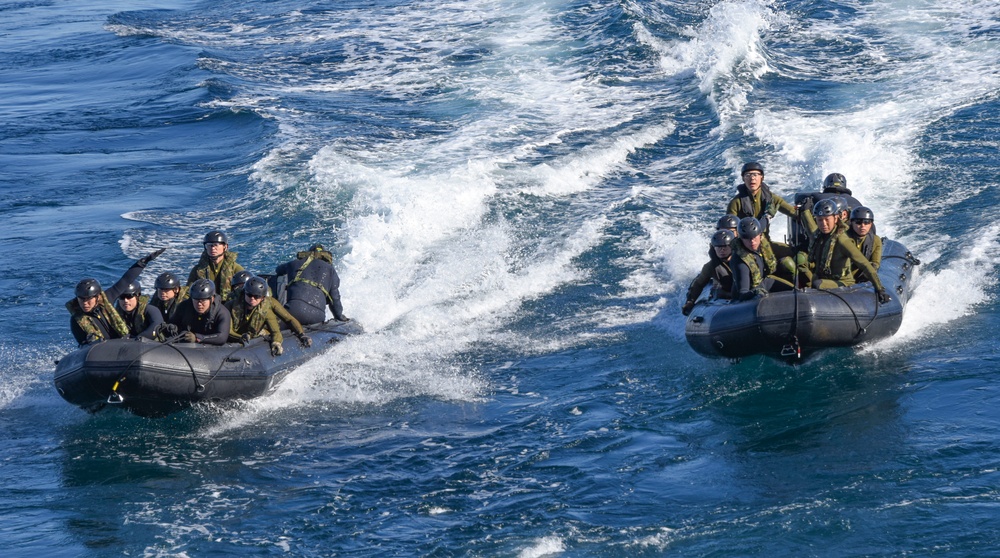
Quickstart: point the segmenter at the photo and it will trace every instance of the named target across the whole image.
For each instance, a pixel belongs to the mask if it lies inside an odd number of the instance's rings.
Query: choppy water
[[[1000,1],[430,2],[28,2],[0,3],[0,387],[0,552],[10,556],[394,555],[473,556],[989,555],[1000,538],[997,359],[998,182]],[[74,348],[63,305],[82,276],[113,282],[138,256],[168,246],[142,278],[147,289],[163,270],[186,272],[197,258],[203,233],[224,228],[243,265],[264,273],[316,240],[334,246],[346,312],[368,330],[294,373],[275,395],[235,408],[203,408],[155,421],[113,412],[91,416],[63,402],[51,385],[53,361]],[[759,358],[733,364],[699,358],[684,342],[680,298],[703,261],[708,234],[731,195],[738,167],[748,158],[764,161],[770,186],[782,193],[815,188],[828,172],[844,172],[855,195],[875,210],[880,233],[904,241],[923,261],[922,277],[899,335],[875,346],[821,353],[794,367]]]

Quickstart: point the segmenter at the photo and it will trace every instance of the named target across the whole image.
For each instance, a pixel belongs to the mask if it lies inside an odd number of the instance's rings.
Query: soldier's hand
[[[148,263],[152,261],[162,254],[167,248],[162,248],[149,254],[138,260],[137,263],[140,267],[145,267]]]
[[[351,319],[347,317],[342,314],[338,316],[333,317],[338,321],[341,322],[347,322]]]
[[[687,317],[692,311],[696,301],[688,300],[682,307],[682,314]]]
[[[178,328],[175,324],[165,323],[159,327],[159,335],[165,338],[175,337],[178,333]]]
[[[95,333],[91,333],[87,335],[87,336],[83,344],[89,344],[99,342],[103,340],[101,336]]]
[[[299,342],[303,347],[308,348],[312,346],[312,342],[311,338],[303,333],[298,335]]]
[[[252,340],[252,336],[248,333],[246,333],[241,336],[240,341],[243,346],[245,346],[249,345]]]
[[[808,196],[802,200],[798,206],[801,211],[811,211],[814,204],[814,200],[813,200],[812,196]]]
[[[271,356],[280,356],[283,352],[283,348],[281,344],[276,342],[272,342],[270,346]]]
[[[192,332],[186,331],[181,334],[179,341],[187,343],[196,343],[197,339],[196,335]]]
[[[891,301],[890,295],[888,295],[884,289],[877,291],[878,302],[881,304],[886,304]]]

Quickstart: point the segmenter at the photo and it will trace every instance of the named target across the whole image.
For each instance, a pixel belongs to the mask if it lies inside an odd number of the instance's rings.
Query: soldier
[[[325,322],[325,310],[328,306],[335,319],[342,322],[350,321],[344,316],[339,290],[340,280],[332,264],[334,256],[320,244],[314,244],[308,251],[297,252],[296,259],[280,265],[276,268],[276,275],[285,275],[288,279],[285,307],[303,326]]]
[[[854,241],[855,245],[868,260],[876,271],[879,269],[882,257],[882,239],[876,234],[873,226],[874,220],[873,212],[869,208],[862,206],[853,210],[851,214],[851,227],[847,232],[848,236]],[[855,280],[860,280],[860,270],[855,269]]]
[[[153,339],[156,331],[163,322],[162,314],[156,307],[149,304],[149,297],[141,295],[141,287],[138,281],[133,281],[125,289],[114,304],[118,314],[126,324],[129,330],[128,337],[135,338],[143,337],[149,339]]]
[[[163,253],[165,249],[160,249],[136,261],[114,285],[105,291],[97,280],[92,278],[82,279],[75,288],[75,298],[65,304],[71,315],[70,328],[79,345],[129,336],[128,326],[114,308],[113,303],[129,284],[137,279],[147,264]]]
[[[763,240],[763,226],[755,217],[746,217],[740,220],[739,229],[739,240],[732,243],[733,249],[730,264],[733,274],[733,281],[731,295],[732,301],[739,301],[748,300],[759,294],[765,294],[770,284],[767,277],[776,270],[776,262],[773,255],[769,255],[761,250]]]
[[[717,223],[716,230],[728,230],[733,234],[734,238],[738,238],[738,230],[739,218],[731,214],[725,214]]]
[[[758,219],[766,239],[778,257],[783,257],[791,254],[793,250],[785,244],[773,242],[769,236],[769,225],[771,220],[779,211],[794,218],[797,214],[797,209],[778,195],[772,192],[764,181],[764,168],[760,163],[750,162],[743,165],[741,172],[743,184],[738,185],[738,193],[729,203],[726,213],[735,215],[739,218],[752,217]]]
[[[211,280],[215,285],[216,292],[225,300],[228,296],[231,289],[231,282],[234,275],[244,268],[236,262],[237,253],[228,251],[228,240],[225,234],[219,231],[213,231],[206,234],[203,241],[204,250],[197,265],[190,272],[187,284],[191,286],[196,280],[202,278]]]
[[[230,282],[231,288],[228,298],[223,301],[228,307],[230,302],[241,300],[243,287],[246,281],[254,275],[250,271],[243,269],[235,274]]]
[[[227,342],[231,325],[231,316],[229,310],[223,305],[220,296],[216,294],[214,283],[208,279],[201,278],[194,281],[189,288],[189,298],[181,302],[176,312],[169,322],[162,327],[160,333],[164,338],[174,338],[181,334],[180,342],[222,345]]]
[[[852,191],[847,188],[847,181],[845,176],[840,173],[831,173],[825,178],[822,193],[829,193],[842,196],[849,208],[856,208],[862,205],[857,199],[852,196]]]
[[[810,212],[803,212],[803,221],[811,235],[808,251],[808,258],[804,265],[800,259],[799,273],[805,275],[815,289],[828,289],[856,284],[851,264],[860,268],[864,277],[873,283],[880,303],[884,304],[891,300],[884,288],[877,273],[870,263],[846,234],[846,226],[837,223],[836,205],[831,199],[817,201]]]
[[[277,315],[273,310],[272,301],[275,300],[267,295],[268,289],[266,280],[252,275],[245,283],[241,290],[242,300],[234,300],[226,305],[231,312],[232,318],[229,337],[230,341],[247,343],[253,338],[269,333],[271,353],[275,356],[281,355],[283,351],[282,344],[283,340]],[[289,324],[303,346],[310,347],[312,342],[296,319],[292,318]]]
[[[682,308],[682,314],[686,316],[690,314],[700,293],[709,282],[713,283],[712,297],[726,299],[731,298],[732,284],[732,271],[730,267],[730,257],[732,253],[732,246],[735,236],[727,229],[720,229],[715,232],[711,238],[709,254],[709,261],[705,264],[697,277],[692,281],[687,292],[687,299]]]
[[[179,279],[172,272],[165,272],[156,278],[154,285],[156,294],[151,303],[151,305],[159,310],[165,322],[170,322],[176,312],[180,302],[188,298],[188,287],[180,285]]]

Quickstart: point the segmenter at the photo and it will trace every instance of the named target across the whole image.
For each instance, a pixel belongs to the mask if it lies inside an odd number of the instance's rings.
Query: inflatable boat
[[[760,354],[793,360],[802,357],[803,353],[823,348],[852,346],[889,337],[898,330],[908,301],[919,261],[899,242],[883,238],[882,262],[878,272],[881,282],[892,299],[887,304],[878,304],[874,286],[869,282],[827,290],[806,288],[768,294],[751,300],[740,302],[700,299],[687,319],[685,330],[687,341],[694,350],[703,356],[735,359]]]
[[[55,388],[66,401],[92,413],[108,408],[120,408],[141,416],[160,417],[185,409],[196,403],[252,399],[273,391],[292,370],[322,353],[347,336],[362,332],[361,326],[354,321],[344,322],[331,321],[305,327],[313,343],[310,348],[302,347],[294,337],[284,339],[282,356],[271,356],[269,342],[261,336],[244,345],[236,343],[217,346],[183,343],[161,343],[145,339],[115,339],[84,346],[59,360],[54,375]]]

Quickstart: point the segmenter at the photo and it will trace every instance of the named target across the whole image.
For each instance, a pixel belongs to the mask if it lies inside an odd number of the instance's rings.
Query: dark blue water
[[[1000,111],[1000,2],[485,2],[174,2],[11,2],[0,4],[0,395],[0,552],[6,556],[221,556],[226,555],[491,556],[990,556],[1000,536],[997,302]],[[166,246],[141,279],[146,290],[163,270],[186,273],[197,259],[203,234],[223,228],[244,267],[264,273],[315,241],[334,247],[346,311],[368,331],[296,371],[273,396],[234,407],[203,407],[157,421],[115,412],[90,415],[65,403],[52,388],[53,362],[74,348],[64,304],[83,276],[111,284],[137,257]],[[771,187],[784,194],[816,187],[829,172],[843,172],[856,196],[874,209],[880,234],[901,240],[923,260],[920,280],[898,336],[873,346],[819,353],[794,366],[754,357],[738,364],[702,359],[685,344],[679,306],[744,160],[762,160]]]

